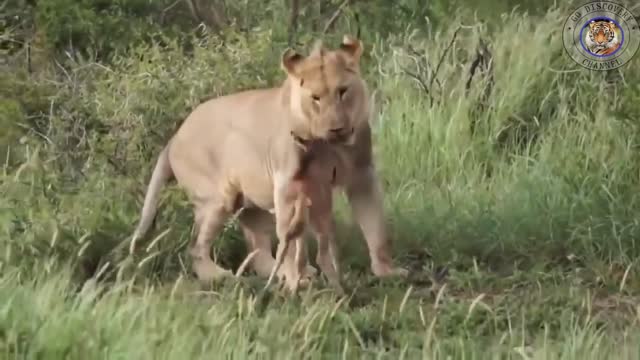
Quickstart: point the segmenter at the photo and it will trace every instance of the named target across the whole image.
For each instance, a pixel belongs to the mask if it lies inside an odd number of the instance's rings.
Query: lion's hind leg
[[[230,271],[223,268],[218,265],[211,259],[210,254],[212,243],[217,237],[225,223],[231,217],[231,212],[223,202],[210,199],[197,205],[195,210],[196,214],[196,220],[197,236],[190,250],[193,262],[192,267],[199,280],[206,282],[219,279],[219,278],[233,275]]]

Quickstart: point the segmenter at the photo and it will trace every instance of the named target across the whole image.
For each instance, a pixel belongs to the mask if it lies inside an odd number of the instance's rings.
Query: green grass
[[[307,291],[294,299],[275,294],[270,298],[255,296],[255,287],[248,282],[220,285],[213,291],[203,291],[185,278],[155,286],[120,286],[76,288],[67,271],[46,274],[25,281],[18,272],[7,272],[0,283],[0,328],[3,340],[0,352],[7,358],[172,358],[421,358],[453,358],[636,359],[638,354],[636,297],[619,294],[604,295],[588,290],[583,275],[559,272],[539,274],[518,273],[507,276],[497,276],[480,270],[452,273],[445,286],[407,288],[406,284],[363,284],[362,278],[350,280],[349,284],[360,283],[355,296],[345,301],[337,301],[329,292]]]
[[[462,28],[449,49],[458,22],[473,23],[465,13],[434,34],[400,34],[365,44],[369,52],[363,65],[371,88],[376,90],[375,153],[385,190],[385,204],[396,261],[413,272],[408,281],[373,279],[360,230],[352,224],[343,197],[338,203],[339,239],[349,298],[338,300],[321,283],[296,298],[259,291],[265,282],[250,275],[203,290],[191,276],[186,249],[192,226],[192,212],[184,194],[174,186],[164,189],[157,226],[147,240],[149,252],[119,275],[98,283],[86,280],[104,264],[121,260],[111,250],[133,232],[155,156],[175,127],[202,98],[281,81],[272,32],[258,29],[249,36],[231,34],[224,44],[215,36],[195,44],[192,53],[186,55],[179,44],[140,47],[108,64],[72,63],[66,74],[2,74],[2,124],[22,123],[20,136],[8,131],[11,141],[0,184],[0,353],[3,358],[51,359],[124,358],[142,359],[217,358],[635,359],[640,358],[638,239],[640,234],[639,160],[640,62],[633,61],[613,74],[589,72],[575,65],[563,52],[560,33],[566,12],[552,9],[546,15],[528,16],[517,13],[500,17],[491,32],[481,25]],[[493,59],[493,83],[484,107],[480,106],[488,79],[476,75],[467,94],[464,87],[479,38],[488,40]],[[231,222],[213,246],[222,265],[235,269],[247,253],[237,227]],[[428,86],[428,95],[406,71],[418,74]]]

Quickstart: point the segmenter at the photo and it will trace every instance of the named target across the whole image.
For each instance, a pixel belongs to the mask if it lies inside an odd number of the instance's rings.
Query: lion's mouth
[[[344,128],[332,129],[330,131],[330,135],[328,140],[332,143],[344,143],[348,142],[351,138],[355,131],[355,127],[342,127]]]
[[[303,149],[307,150],[312,142],[318,141],[341,145],[351,143],[352,140],[355,133],[355,127],[349,127],[347,128],[331,129],[326,137],[322,138],[304,138],[295,133],[296,132],[291,131],[291,136],[293,137],[294,143]]]

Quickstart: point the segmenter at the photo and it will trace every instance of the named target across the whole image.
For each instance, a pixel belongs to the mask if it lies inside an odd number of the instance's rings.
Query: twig
[[[465,88],[468,93],[470,88],[471,82],[475,74],[479,67],[486,71],[489,70],[490,63],[492,56],[485,43],[481,41],[476,52],[476,57],[472,63],[470,68],[470,72],[469,77],[465,85]]]
[[[236,277],[238,277],[242,275],[249,264],[257,254],[259,251],[259,249],[255,249],[249,254],[241,264],[237,270],[235,276]]]
[[[292,46],[293,44],[297,28],[297,21],[299,13],[299,0],[291,0],[291,8],[289,24],[288,35],[288,46]]]
[[[205,14],[203,9],[200,8],[200,4],[195,0],[185,0],[187,4],[194,19],[200,23],[202,23],[216,32],[221,31],[224,26],[225,21],[223,18],[223,16],[217,8],[215,2],[211,2],[209,10],[210,14]]]
[[[462,29],[460,25],[455,31],[447,47],[443,52],[435,69],[432,74],[431,79],[429,85],[429,87],[431,87],[435,78],[441,67],[447,54],[453,45],[455,41],[460,30]]]
[[[62,71],[67,78],[68,82],[75,84],[75,83],[72,78],[68,71],[65,69],[63,65],[58,62],[59,61],[54,60],[55,65],[62,70]],[[75,86],[74,87],[75,89]]]
[[[408,50],[411,54],[412,55],[417,58],[424,59],[424,64],[427,68],[427,71],[431,71],[431,67],[425,55],[419,52],[409,44],[408,46]],[[441,88],[442,88],[442,84],[441,83],[437,78],[438,77],[432,77],[431,80],[434,80],[437,85]],[[417,60],[416,63],[417,65]]]
[[[477,110],[481,112],[484,108],[492,90],[494,82],[493,71],[493,66],[492,55],[485,43],[481,40],[476,51],[476,57],[472,63],[470,68],[469,77],[465,85],[465,94],[468,94],[471,84],[473,78],[478,69],[480,69],[488,74],[488,82],[486,85],[480,101],[477,105]],[[477,119],[473,118],[470,125],[470,130],[472,134],[476,131],[475,130]]]
[[[32,132],[40,137],[44,140],[51,145],[55,145],[53,141],[48,137],[44,134],[30,126],[22,123],[16,122],[15,124],[19,127]]]
[[[211,4],[210,11],[212,15],[212,19],[216,24],[216,25],[220,31],[228,24],[228,20],[226,16],[226,10],[224,5],[224,1],[219,3],[212,1]]]
[[[430,91],[424,80],[417,74],[412,72],[409,70],[403,67],[400,68],[410,77],[417,81],[424,92],[431,97]]]
[[[323,30],[323,34],[326,34],[333,26],[341,14],[345,6],[346,6],[352,1],[350,0],[346,0],[342,2],[342,3],[336,10],[332,15],[328,22],[326,24]]]
[[[167,12],[177,5],[180,1],[183,1],[181,0],[176,0],[176,1],[164,9],[163,9],[162,13],[166,13]]]
[[[29,74],[33,73],[32,65],[31,46],[31,41],[27,41],[26,45],[27,47],[26,51],[27,59],[27,70]]]
[[[165,17],[167,12],[173,8],[183,0],[176,0],[176,1],[164,9],[162,10],[160,18],[160,23],[164,23]]]

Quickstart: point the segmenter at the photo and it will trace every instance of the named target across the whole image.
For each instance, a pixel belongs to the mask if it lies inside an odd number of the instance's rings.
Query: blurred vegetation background
[[[567,15],[583,1],[515,0],[233,0],[0,0],[0,353],[7,358],[164,358],[347,358],[600,359],[637,359],[640,234],[640,55],[621,68],[604,72],[586,71],[564,54],[561,34]],[[418,275],[416,280],[380,285],[370,280],[368,252],[341,196],[337,202],[338,239],[348,283],[356,289],[357,300],[337,303],[321,292],[304,294],[302,301],[258,301],[245,285],[205,293],[195,287],[186,250],[192,229],[192,212],[186,197],[174,184],[163,191],[156,226],[146,240],[147,251],[131,266],[122,266],[125,281],[96,284],[86,279],[123,256],[117,249],[134,230],[156,155],[188,113],[204,99],[244,89],[276,85],[285,78],[278,61],[287,45],[305,51],[317,37],[334,47],[346,32],[360,36],[366,46],[362,67],[375,101],[374,150],[385,191],[385,204],[396,261]],[[219,263],[234,270],[247,253],[236,224],[231,221],[214,245]],[[619,2],[638,15],[640,5],[632,0]]]

